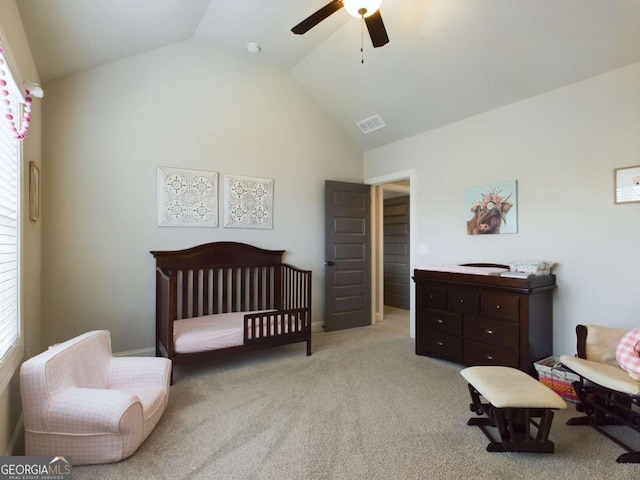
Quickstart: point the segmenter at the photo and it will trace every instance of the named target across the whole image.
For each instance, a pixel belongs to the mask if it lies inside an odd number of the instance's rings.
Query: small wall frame
[[[635,203],[640,202],[640,165],[635,166],[625,167],[614,169],[614,204],[629,203]]]
[[[29,218],[33,221],[38,221],[40,217],[40,171],[35,162],[31,161],[29,163]]]

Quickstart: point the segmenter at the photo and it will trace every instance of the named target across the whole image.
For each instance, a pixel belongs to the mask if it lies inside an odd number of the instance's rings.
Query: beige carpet
[[[73,479],[329,479],[551,479],[638,479],[640,465],[620,465],[614,460],[623,450],[587,427],[568,427],[563,423],[574,414],[573,408],[557,414],[550,436],[557,446],[555,454],[509,453],[486,453],[487,440],[479,429],[465,425],[470,415],[468,389],[459,372],[460,366],[414,355],[414,342],[408,336],[408,316],[391,315],[375,326],[314,335],[313,356],[306,357],[303,343],[231,358],[219,362],[178,369],[167,412],[153,433],[131,458],[116,464],[73,468]]]

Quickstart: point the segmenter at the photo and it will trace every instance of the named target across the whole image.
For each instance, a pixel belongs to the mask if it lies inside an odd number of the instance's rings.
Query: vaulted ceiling
[[[267,62],[290,72],[364,151],[640,61],[640,0],[384,0],[380,9],[391,43],[374,50],[364,30],[364,63],[360,63],[361,21],[350,16],[342,9],[302,36],[292,34],[290,29],[330,0],[16,0],[41,80],[47,81],[193,37],[218,48],[249,56],[246,45],[255,41],[262,49],[251,61]],[[387,126],[366,135],[357,127],[356,123],[377,113]]]

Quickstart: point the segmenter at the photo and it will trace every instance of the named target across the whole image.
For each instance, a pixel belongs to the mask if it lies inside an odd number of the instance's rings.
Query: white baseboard
[[[5,453],[5,456],[14,456],[16,447],[22,440],[24,436],[24,429],[23,414],[21,413],[19,418],[15,429],[10,440],[10,442]]]
[[[127,351],[114,353],[113,354],[114,357],[155,357],[155,349],[152,347],[148,348]]]

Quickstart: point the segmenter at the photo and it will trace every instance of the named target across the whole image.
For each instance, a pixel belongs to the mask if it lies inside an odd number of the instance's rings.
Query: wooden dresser
[[[552,354],[552,292],[555,287],[555,275],[533,277],[526,279],[424,270],[415,269],[413,278],[416,290],[416,354],[440,358],[465,365],[502,365],[515,367],[535,376],[534,362]]]

